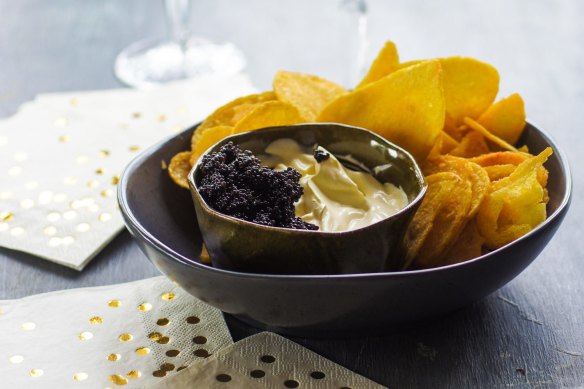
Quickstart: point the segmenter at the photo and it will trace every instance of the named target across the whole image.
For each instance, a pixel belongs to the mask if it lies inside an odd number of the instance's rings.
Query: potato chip
[[[304,121],[297,109],[290,104],[279,101],[268,101],[257,106],[237,123],[233,131],[234,134],[238,133],[267,127],[288,125],[292,124],[303,123]]]
[[[188,174],[191,170],[192,166],[190,162],[191,152],[186,151],[176,154],[171,160],[168,169],[169,174],[175,183],[180,186],[187,189],[189,188],[188,179]]]
[[[493,152],[469,159],[470,161],[484,167],[489,175],[493,174],[492,182],[510,175],[514,171],[516,167],[526,160],[533,157],[531,154],[522,152]],[[541,166],[537,169],[537,179],[541,186],[546,188],[549,173],[545,167]]]
[[[510,144],[515,144],[523,131],[526,123],[526,117],[523,99],[519,94],[514,94],[501,100],[490,107],[478,118],[477,122],[487,129],[489,132]]]
[[[472,194],[471,203],[467,213],[468,218],[474,217],[484,197],[488,191],[490,185],[490,181],[487,172],[481,166],[466,159],[447,155],[445,155],[427,162],[423,168],[424,174],[429,175],[442,172],[449,172],[456,173],[462,179],[470,183]]]
[[[477,132],[473,131],[469,131],[463,136],[458,145],[458,146],[451,150],[450,150],[449,154],[460,157],[467,158],[473,157],[481,155],[490,151],[486,143],[483,135]]]
[[[465,117],[476,119],[492,104],[498,92],[499,84],[499,75],[497,70],[490,65],[472,58],[462,57],[441,58],[440,61],[444,74],[444,93],[446,105],[446,123],[447,127],[452,127],[460,125]]]
[[[524,161],[507,177],[493,183],[489,193],[483,201],[476,218],[478,230],[485,239],[486,246],[492,249],[500,247],[526,234],[546,219],[546,195],[544,189],[537,178],[537,172],[552,153],[552,149],[548,147],[541,153]]]
[[[273,81],[274,92],[280,101],[290,104],[296,108],[305,122],[313,122],[320,111],[328,104],[340,96],[349,93],[346,89],[328,80],[312,75],[291,72],[279,71],[276,75]]]
[[[431,159],[438,158],[439,156],[447,153],[458,146],[458,142],[449,135],[446,132],[442,131],[430,152],[427,159]]]
[[[471,204],[472,194],[471,184],[455,173],[449,172],[441,172],[425,177],[429,188],[419,208],[415,214],[406,232],[405,241],[406,252],[404,269],[412,265],[423,268],[434,266],[434,262],[439,258],[450,248],[468,220],[467,213]]]
[[[232,134],[234,128],[230,126],[221,125],[214,127],[205,129],[201,134],[200,138],[194,146],[192,150],[190,161],[191,165],[194,166],[196,162],[203,153],[209,148],[224,138]]]
[[[322,122],[337,122],[366,128],[397,144],[407,150],[419,161],[424,160],[433,146],[442,129],[444,122],[444,98],[442,88],[442,74],[439,62],[430,60],[395,72],[386,77],[338,98],[325,107],[315,121]]]
[[[479,233],[474,219],[468,222],[452,246],[439,260],[434,263],[434,266],[442,266],[449,265],[465,261],[482,255],[482,247],[485,241],[485,240]]]
[[[390,41],[387,41],[384,46],[378,54],[364,78],[356,87],[356,89],[360,88],[375,81],[376,81],[398,69],[399,59],[396,47],[394,43]]]
[[[517,166],[512,164],[502,164],[500,165],[486,166],[484,168],[492,182],[497,181],[508,176],[515,170]]]
[[[203,123],[194,131],[191,142],[193,148],[204,130],[210,128],[222,125],[233,126],[250,111],[258,105],[264,102],[276,100],[276,96],[272,91],[240,97],[224,105],[217,109],[203,121]]]
[[[516,148],[508,143],[504,140],[491,133],[485,128],[480,124],[474,120],[468,117],[464,117],[464,122],[469,128],[481,134],[486,138],[497,145],[503,149],[516,152],[517,150]]]

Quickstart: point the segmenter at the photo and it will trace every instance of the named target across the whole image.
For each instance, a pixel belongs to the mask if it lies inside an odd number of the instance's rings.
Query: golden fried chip
[[[428,188],[426,195],[411,222],[406,233],[405,240],[406,253],[404,269],[412,265],[423,268],[433,267],[436,260],[440,257],[450,248],[468,220],[467,213],[471,205],[472,191],[470,182],[463,180],[457,173],[447,172],[441,172],[426,177]]]
[[[446,105],[446,127],[453,127],[461,124],[464,117],[477,118],[492,104],[498,92],[499,84],[499,75],[497,70],[493,66],[475,59],[466,57],[451,57],[439,59],[444,73],[444,93]]]
[[[203,153],[209,148],[224,138],[232,134],[234,128],[230,126],[221,125],[214,127],[205,129],[201,134],[200,138],[197,142],[193,147],[190,162],[193,167],[196,162]]]
[[[484,139],[483,135],[477,132],[473,131],[468,131],[462,138],[458,146],[451,150],[450,150],[449,154],[460,157],[467,158],[473,157],[481,155],[490,151]]]
[[[485,240],[479,233],[474,219],[468,222],[450,249],[445,253],[441,259],[436,262],[434,266],[443,266],[457,263],[472,259],[482,255],[482,247]]]
[[[168,172],[171,177],[175,183],[184,188],[189,188],[188,179],[188,174],[191,170],[192,166],[190,162],[191,152],[186,151],[177,154],[172,158],[168,167]]]
[[[481,166],[466,159],[447,155],[431,160],[427,161],[423,168],[425,175],[429,175],[444,172],[449,172],[456,173],[462,179],[470,183],[472,194],[471,202],[467,214],[468,219],[474,217],[484,197],[487,193],[490,185],[490,180],[486,171]]]
[[[411,153],[418,161],[422,161],[428,155],[443,127],[445,113],[440,62],[431,60],[395,72],[379,80],[338,98],[325,107],[315,121],[322,122],[336,122],[363,127],[372,131],[399,145]]]
[[[360,88],[372,82],[376,81],[398,69],[399,59],[396,47],[394,43],[390,41],[387,41],[373,62],[367,73],[360,83],[356,87],[356,89]]]
[[[504,140],[498,137],[490,132],[484,127],[480,124],[474,120],[468,117],[464,117],[464,122],[469,128],[481,134],[486,138],[497,145],[503,149],[511,151],[517,152],[516,148],[508,143]]]
[[[297,109],[290,104],[279,101],[268,101],[257,106],[237,123],[233,131],[234,134],[238,133],[267,127],[288,125],[292,124],[303,123],[304,121]]]
[[[437,140],[431,150],[427,158],[428,159],[432,159],[437,158],[441,155],[449,153],[454,148],[458,147],[458,142],[449,135],[446,132],[442,131],[439,136]]]
[[[523,131],[526,123],[526,117],[523,100],[519,94],[514,94],[501,100],[490,107],[478,118],[477,122],[487,129],[494,135],[502,139],[510,144],[515,144]]]
[[[492,249],[498,248],[526,234],[546,219],[546,193],[537,178],[537,172],[552,153],[552,149],[548,147],[540,154],[524,161],[507,177],[493,183],[489,193],[483,201],[476,218],[478,230],[485,239],[485,244]]]
[[[233,126],[250,111],[263,102],[276,100],[276,96],[272,91],[240,97],[222,106],[217,109],[203,121],[203,123],[197,127],[192,136],[191,144],[193,148],[199,139],[203,131],[206,129],[222,125]]]
[[[325,106],[338,97],[348,93],[346,89],[328,80],[312,75],[282,71],[278,71],[273,81],[273,85],[274,91],[278,99],[295,107],[299,112],[304,121],[309,122],[313,122],[318,114]]]
[[[484,167],[484,168],[492,182],[497,181],[508,176],[515,170],[517,166],[512,164],[502,164],[500,165],[496,165],[488,166]]]

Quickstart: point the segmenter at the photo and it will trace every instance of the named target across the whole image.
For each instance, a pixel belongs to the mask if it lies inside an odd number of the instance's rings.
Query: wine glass
[[[367,4],[366,0],[340,0],[339,6],[342,14],[346,17],[344,22],[350,27],[343,30],[345,34],[342,38],[347,51],[350,55],[350,60],[343,76],[343,84],[351,88],[355,87],[365,74],[367,69],[366,56],[369,45],[367,27],[368,27],[367,10]]]
[[[130,86],[140,88],[147,88],[171,81],[183,79],[196,79],[219,76],[228,76],[240,72],[245,66],[246,62],[240,50],[231,43],[216,44],[200,36],[192,36],[189,30],[189,16],[190,0],[164,0],[166,15],[170,29],[170,37],[166,39],[147,39],[133,43],[119,53],[115,61],[114,72],[121,81]]]

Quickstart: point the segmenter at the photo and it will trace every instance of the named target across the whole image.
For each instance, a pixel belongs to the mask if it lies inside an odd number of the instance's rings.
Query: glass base
[[[246,63],[243,54],[232,43],[216,44],[199,37],[190,37],[183,48],[176,42],[151,39],[137,42],[129,46],[119,53],[116,59],[114,68],[115,74],[122,82],[130,86],[140,88],[147,88],[171,81],[179,80],[232,75],[239,72],[244,68]]]

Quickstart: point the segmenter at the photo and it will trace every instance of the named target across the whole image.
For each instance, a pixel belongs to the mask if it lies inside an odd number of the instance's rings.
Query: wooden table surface
[[[460,0],[430,1],[370,1],[369,6],[370,58],[387,38],[396,42],[403,60],[465,54],[494,64],[501,73],[501,97],[517,91],[524,97],[529,119],[549,131],[567,154],[573,170],[574,190],[572,206],[561,228],[537,260],[512,282],[484,300],[454,314],[379,338],[339,340],[294,339],[312,350],[375,381],[394,388],[523,387],[527,388],[584,387],[584,231],[580,218],[584,216],[582,188],[584,181],[580,168],[584,158],[584,2],[578,0],[534,1],[529,0],[474,2]],[[41,92],[111,88],[121,86],[111,71],[116,53],[130,43],[148,36],[163,35],[166,30],[161,1],[129,0],[18,0],[0,0],[0,118],[13,114],[18,106]],[[259,89],[269,89],[272,75],[280,68],[314,73],[342,82],[352,57],[344,41],[354,33],[337,8],[340,1],[197,0],[192,8],[193,30],[216,40],[231,40],[247,54],[248,72]],[[81,273],[24,254],[0,248],[0,299],[16,298],[47,291],[119,283],[158,275],[157,270],[147,261],[127,232],[123,232]],[[236,339],[257,331],[228,319]]]

